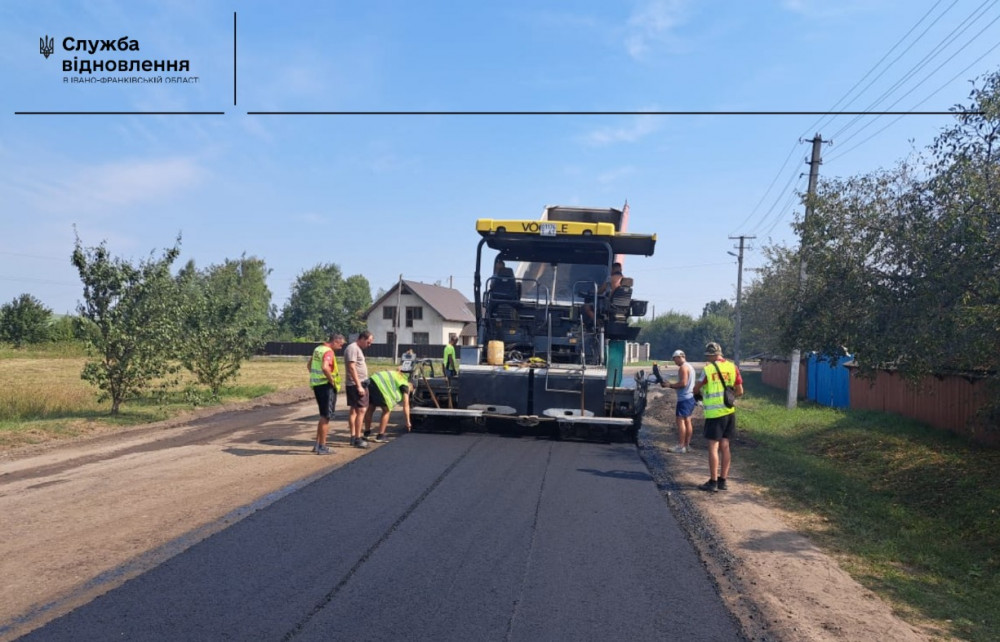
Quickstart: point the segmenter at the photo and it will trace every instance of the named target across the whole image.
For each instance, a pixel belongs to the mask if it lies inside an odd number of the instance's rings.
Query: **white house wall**
[[[450,334],[460,334],[464,326],[464,322],[450,322],[443,319],[440,314],[422,299],[412,294],[405,294],[400,296],[398,306],[400,311],[399,316],[398,341],[402,344],[414,343],[413,338],[413,332],[427,332],[429,337],[428,344],[447,344]],[[374,335],[374,343],[387,343],[387,333],[393,332],[392,321],[383,317],[383,308],[397,306],[397,297],[391,294],[383,304],[373,310],[367,319],[367,327]],[[405,312],[406,307],[423,307],[423,319],[414,321],[413,327],[406,327]]]

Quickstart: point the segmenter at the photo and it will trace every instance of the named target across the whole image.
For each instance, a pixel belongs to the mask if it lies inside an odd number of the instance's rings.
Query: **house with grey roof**
[[[373,333],[375,342],[391,345],[400,344],[447,344],[451,335],[460,335],[462,344],[474,343],[475,337],[474,327],[475,317],[471,303],[459,290],[403,279],[385,293],[364,313],[367,329]],[[473,329],[469,331],[470,323]]]

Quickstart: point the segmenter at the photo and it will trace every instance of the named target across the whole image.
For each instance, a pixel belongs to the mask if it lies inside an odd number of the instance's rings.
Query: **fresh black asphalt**
[[[734,640],[741,636],[633,445],[563,442],[482,434],[409,434],[336,470],[199,543],[166,562],[22,638],[28,640]]]

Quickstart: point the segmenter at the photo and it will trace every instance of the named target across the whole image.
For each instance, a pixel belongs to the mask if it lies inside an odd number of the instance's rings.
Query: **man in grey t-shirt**
[[[351,444],[357,447],[366,448],[369,443],[362,436],[363,424],[369,401],[367,390],[368,382],[368,373],[363,350],[371,345],[374,337],[370,331],[362,331],[356,341],[348,345],[344,350],[344,358],[346,373],[346,393],[349,411],[348,423],[351,433]]]

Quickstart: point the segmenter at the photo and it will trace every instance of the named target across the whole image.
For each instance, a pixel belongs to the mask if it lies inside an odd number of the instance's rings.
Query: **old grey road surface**
[[[338,469],[104,595],[25,636],[24,640],[335,640],[740,640],[740,633],[632,445],[559,442],[481,434],[448,435],[410,434]]]

